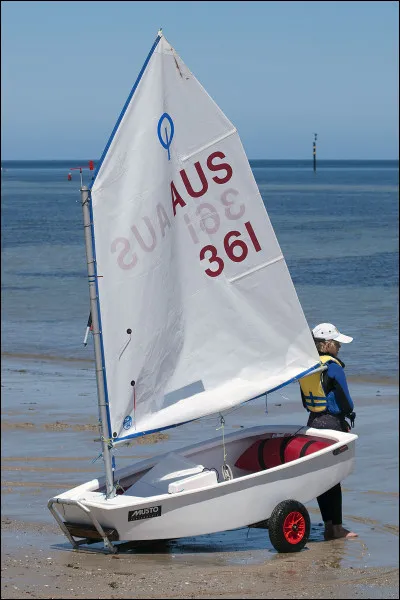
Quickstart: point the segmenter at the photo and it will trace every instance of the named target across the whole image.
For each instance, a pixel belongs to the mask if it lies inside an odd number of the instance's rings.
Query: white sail
[[[236,129],[199,83],[164,37],[160,35],[108,144],[91,190],[105,373],[112,435],[117,442],[141,433],[164,428],[227,409],[283,384],[316,366],[319,360],[307,323]]]

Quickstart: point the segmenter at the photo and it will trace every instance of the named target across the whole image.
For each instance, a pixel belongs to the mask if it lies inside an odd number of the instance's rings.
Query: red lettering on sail
[[[155,248],[157,240],[156,234],[153,226],[149,218],[146,215],[143,219],[147,226],[147,228],[151,236],[152,240],[151,244],[148,246],[143,239],[138,229],[134,224],[131,229],[140,245],[143,250],[147,252],[151,252]]]
[[[176,207],[178,204],[182,207],[185,207],[186,205],[185,201],[183,199],[180,195],[176,188],[176,187],[172,180],[170,185],[171,187],[172,204],[174,217],[176,214]]]
[[[245,211],[245,205],[241,204],[238,208],[237,212],[233,211],[231,207],[235,207],[235,200],[229,200],[228,197],[230,195],[239,196],[239,192],[233,188],[229,188],[223,192],[220,198],[222,204],[227,207],[225,210],[225,214],[228,220],[235,220],[239,219],[244,215]]]
[[[217,267],[215,271],[209,268],[205,270],[206,274],[211,277],[215,277],[219,276],[222,272],[224,268],[224,261],[218,256],[216,247],[213,245],[207,245],[201,249],[200,254],[200,262],[205,258],[207,258],[210,264],[216,263]],[[205,256],[208,252],[211,256]]]
[[[231,179],[233,172],[232,167],[227,163],[214,164],[214,159],[217,158],[223,159],[225,156],[222,152],[216,151],[210,155],[207,159],[207,166],[210,171],[218,171],[223,169],[226,171],[226,175],[224,177],[220,177],[216,176],[212,178],[215,182],[219,184],[223,184],[227,182]]]
[[[208,183],[203,170],[199,161],[193,164],[201,181],[202,187],[199,191],[194,191],[192,186],[184,169],[180,171],[180,174],[183,182],[188,193],[191,197],[196,198],[200,197],[206,193],[208,189]]]
[[[188,214],[185,214],[184,216],[184,220],[186,224],[192,240],[195,244],[199,243],[199,240],[195,230],[191,222],[190,218]]]
[[[129,263],[125,263],[124,260],[130,250],[130,246],[129,242],[126,238],[120,237],[114,240],[111,245],[111,252],[114,253],[117,251],[117,246],[121,243],[123,244],[123,248],[117,258],[117,262],[120,268],[126,270],[130,269],[136,266],[138,260],[135,253],[132,254],[132,258]]]
[[[196,211],[196,215],[201,216],[200,225],[201,229],[209,234],[213,234],[217,232],[219,228],[220,224],[220,218],[214,206],[209,203],[202,203],[197,207]]]
[[[171,224],[169,219],[163,206],[159,203],[157,206],[157,214],[162,237],[165,237],[165,231],[166,227],[167,227],[171,228]]]
[[[238,263],[245,260],[249,252],[250,247],[244,240],[238,239],[242,234],[240,231],[232,230],[227,233],[224,238],[223,243],[226,256],[232,261]],[[200,261],[207,259],[211,265],[214,263],[219,266],[214,270],[209,268],[204,270],[209,277],[217,277],[223,272],[225,264],[223,259],[218,255],[218,251],[216,247],[212,245],[205,245],[200,251]],[[255,251],[258,252],[262,249],[258,239],[250,221],[247,221],[244,225],[249,235],[250,239]]]

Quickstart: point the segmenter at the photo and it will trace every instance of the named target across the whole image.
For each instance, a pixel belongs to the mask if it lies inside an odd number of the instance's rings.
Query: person
[[[354,338],[343,334],[331,323],[321,323],[311,331],[320,357],[321,364],[327,366],[326,370],[306,377],[300,380],[301,395],[304,408],[309,412],[308,426],[319,429],[330,429],[347,432],[354,426],[355,417],[353,400],[350,395],[344,370],[345,365],[337,356],[342,343],[350,343]],[[325,540],[341,538],[355,538],[357,534],[343,527],[342,520],[342,492],[340,482],[317,498],[318,503],[325,526],[324,535]],[[350,424],[346,419],[350,419]]]

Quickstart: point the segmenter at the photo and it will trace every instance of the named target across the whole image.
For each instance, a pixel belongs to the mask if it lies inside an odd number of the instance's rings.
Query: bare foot
[[[329,539],[350,538],[354,538],[358,537],[358,534],[354,532],[350,531],[346,529],[341,525],[332,525],[332,537]]]
[[[325,525],[324,534],[324,539],[327,540],[325,541],[334,539],[333,530],[333,525],[330,523],[326,523]]]

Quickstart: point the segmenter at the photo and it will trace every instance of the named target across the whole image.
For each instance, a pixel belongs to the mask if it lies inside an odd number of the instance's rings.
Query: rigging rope
[[[221,426],[216,429],[217,431],[221,429],[222,429],[222,433],[223,455],[223,460],[224,460],[223,464],[221,468],[224,480],[229,480],[233,479],[233,474],[230,466],[226,463],[227,455],[225,441],[224,433],[225,423],[224,417],[220,413],[220,420]]]

